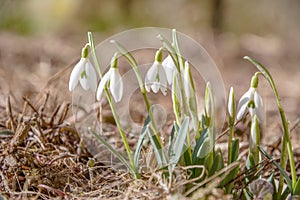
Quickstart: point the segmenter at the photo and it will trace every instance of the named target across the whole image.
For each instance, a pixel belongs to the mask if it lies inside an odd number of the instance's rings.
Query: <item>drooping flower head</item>
[[[109,88],[112,95],[115,101],[115,102],[119,102],[121,99],[123,95],[123,81],[121,76],[119,72],[118,65],[118,52],[117,54],[116,52],[111,61],[111,66],[108,72],[104,75],[99,84],[97,91],[96,97],[99,102],[101,99],[101,98],[105,84],[109,82]]]
[[[171,56],[169,55],[162,61],[162,65],[165,71],[167,79],[169,85],[172,85],[173,81],[173,77],[178,73],[176,66]]]
[[[258,92],[257,93],[258,80],[258,76],[256,75],[252,76],[251,85],[248,91],[243,95],[239,101],[237,110],[237,114],[236,119],[239,120],[243,117],[245,113],[247,108],[248,108],[249,112],[252,117],[255,115],[256,115],[259,121],[259,122],[263,122],[264,118],[263,111],[264,113],[264,107],[262,98]]]
[[[77,85],[79,81],[81,85],[84,90],[88,90],[91,89],[94,93],[96,90],[97,84],[97,80],[96,73],[93,66],[92,65],[88,59],[88,45],[86,45],[82,50],[82,56],[79,62],[76,64],[71,73],[69,83],[69,90],[72,92]]]
[[[167,78],[166,73],[162,64],[162,48],[160,48],[156,53],[154,62],[148,71],[145,78],[145,87],[148,93],[152,88],[152,92],[157,93],[160,89],[164,96],[165,95],[167,94],[167,87],[166,89],[167,83]]]

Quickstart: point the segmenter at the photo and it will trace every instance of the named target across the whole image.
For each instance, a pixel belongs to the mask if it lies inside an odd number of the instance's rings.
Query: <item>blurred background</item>
[[[253,0],[249,1],[231,0],[115,0],[108,1],[101,0],[0,0],[0,94],[12,93],[17,99],[25,95],[33,96],[46,87],[48,79],[58,72],[68,67],[68,71],[52,78],[52,83],[61,84],[67,89],[68,76],[74,62],[79,59],[82,46],[87,42],[86,32],[91,31],[95,33],[96,44],[114,34],[133,28],[149,26],[173,28],[192,37],[204,46],[217,64],[222,75],[227,90],[231,85],[235,86],[237,99],[248,88],[251,77],[256,70],[247,62],[243,60],[243,56],[248,55],[258,60],[267,66],[279,86],[279,90],[285,109],[289,112],[292,121],[298,118],[300,114],[297,108],[300,106],[300,67],[300,23],[300,0]],[[267,101],[267,109],[269,113],[275,112],[276,108],[272,93],[266,82],[262,81],[260,88]]]

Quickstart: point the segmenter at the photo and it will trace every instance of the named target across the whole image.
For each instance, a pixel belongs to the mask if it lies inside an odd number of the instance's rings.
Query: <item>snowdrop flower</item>
[[[250,109],[249,110],[249,112],[252,117],[255,115],[256,115],[259,121],[259,122],[263,122],[264,118],[263,114],[264,108],[263,102],[262,98],[257,91],[258,82],[258,78],[255,74],[252,78],[251,82],[251,86],[247,92],[243,95],[239,101],[237,110],[237,114],[236,119],[239,120],[243,117],[246,111],[246,108]]]
[[[166,73],[168,83],[170,86],[173,82],[173,79],[174,75],[178,74],[176,66],[171,56],[169,55],[163,60],[162,65]]]
[[[69,83],[69,90],[72,92],[77,85],[79,81],[81,85],[84,90],[88,90],[90,89],[95,92],[96,90],[97,84],[97,80],[96,73],[94,69],[94,68],[90,62],[87,57],[88,55],[88,51],[87,44],[82,50],[82,56],[79,62],[76,64],[71,73]]]
[[[109,81],[110,81],[109,86],[110,91],[115,101],[115,102],[119,102],[121,99],[123,95],[123,81],[118,69],[117,62],[118,62],[117,58],[118,54],[116,53],[112,59],[111,63],[111,67],[108,72],[104,75],[99,84],[97,91],[96,97],[99,102],[101,99],[101,98],[105,84]]]
[[[160,48],[156,53],[155,60],[153,64],[148,71],[145,78],[145,87],[148,93],[152,88],[152,92],[157,93],[160,89],[164,96],[165,95],[167,94],[167,87],[166,89],[167,83],[167,78],[166,73],[162,64],[162,49]]]

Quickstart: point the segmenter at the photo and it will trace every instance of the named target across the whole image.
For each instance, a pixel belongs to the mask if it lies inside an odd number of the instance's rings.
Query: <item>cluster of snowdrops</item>
[[[90,128],[91,133],[121,161],[135,178],[140,178],[142,173],[139,161],[142,147],[147,139],[153,150],[155,157],[157,168],[163,171],[162,175],[171,189],[172,180],[176,179],[176,166],[183,166],[188,167],[190,180],[185,189],[185,195],[190,196],[201,187],[205,187],[204,181],[213,176],[220,178],[217,186],[222,189],[225,193],[230,194],[235,198],[251,199],[255,198],[270,199],[284,199],[288,196],[296,196],[300,194],[300,177],[297,178],[288,124],[278,96],[277,90],[271,75],[260,63],[249,57],[244,57],[256,66],[258,70],[252,77],[249,88],[236,105],[233,88],[230,88],[227,107],[228,119],[228,150],[226,160],[220,149],[215,149],[216,137],[215,102],[214,92],[210,82],[207,81],[204,98],[204,112],[199,116],[197,101],[194,83],[189,62],[181,56],[176,30],[172,30],[172,41],[169,41],[161,35],[158,36],[163,46],[156,52],[152,66],[148,70],[145,77],[142,76],[135,58],[117,41],[110,41],[116,45],[118,50],[111,59],[110,69],[104,74],[99,65],[93,40],[92,34],[88,33],[88,42],[82,50],[82,56],[80,60],[75,66],[71,74],[68,88],[72,92],[79,82],[83,90],[89,90],[94,93],[98,102],[106,96],[123,143],[126,150],[126,155],[122,154],[110,145],[103,136]],[[139,137],[135,150],[131,149],[114,105],[122,100],[124,87],[117,60],[123,56],[134,70],[148,113]],[[264,122],[264,109],[263,100],[257,90],[260,77],[265,78],[269,83],[274,92],[282,122],[284,132],[282,142],[282,155],[279,163],[273,160],[271,156],[260,146],[260,131],[259,124]],[[172,88],[172,98],[173,110],[175,118],[169,140],[167,145],[163,145],[159,132],[155,123],[152,105],[146,93],[152,92],[166,95],[168,85]],[[249,149],[245,169],[240,169],[239,140],[234,133],[236,123],[246,117],[250,117],[250,128]],[[272,174],[267,178],[262,178],[262,174],[259,170],[263,156],[272,161],[281,174],[277,181]],[[245,185],[250,186],[239,190],[234,187],[234,180],[242,170],[253,171],[244,180]],[[286,171],[287,160],[289,160],[290,172]],[[89,60],[89,52],[95,66]],[[168,53],[163,59],[163,51]],[[96,81],[100,76],[100,84]]]

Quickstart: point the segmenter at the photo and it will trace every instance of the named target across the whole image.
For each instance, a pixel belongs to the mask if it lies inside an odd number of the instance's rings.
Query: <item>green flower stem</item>
[[[133,57],[121,44],[114,40],[110,41],[115,44],[119,50],[120,52],[126,59],[133,69],[136,75],[140,89],[141,92],[148,112],[150,117],[152,126],[154,130],[156,138],[158,142],[159,148],[160,149],[162,148],[162,144],[160,138],[154,119],[149,99],[147,95],[147,91],[146,91],[142,77],[140,72],[136,61]]]
[[[95,45],[94,44],[93,37],[91,32],[88,32],[88,39],[91,50],[91,54],[95,65],[98,71],[98,73],[101,79],[102,79],[103,76],[103,72],[102,71],[96,55]]]
[[[110,94],[107,87],[105,85],[104,90],[109,103],[111,110],[117,126],[122,139],[126,150],[129,158],[130,163],[135,172],[137,173],[137,169],[134,163],[133,155],[130,149],[130,147],[128,143],[127,139],[125,135],[125,133],[122,127],[117,113]]]
[[[286,167],[286,160],[285,156],[286,152],[287,149],[288,153],[290,164],[293,188],[295,188],[297,182],[297,178],[295,166],[294,157],[292,149],[292,146],[290,138],[290,132],[288,127],[288,123],[285,115],[283,107],[282,107],[276,87],[272,77],[268,71],[266,70],[264,66],[255,60],[247,56],[243,58],[248,60],[256,66],[262,74],[268,81],[270,84],[275,95],[277,104],[281,118],[284,131],[283,139],[282,144],[281,163],[280,164],[283,169],[287,168]],[[283,181],[281,181],[280,180],[278,189],[281,194],[281,192],[283,188]],[[280,175],[280,179],[283,180],[283,177],[281,173]]]
[[[228,149],[228,165],[232,163],[232,143],[234,132],[234,123],[230,123],[229,126],[229,134]]]
[[[137,173],[137,169],[134,163],[133,155],[131,151],[124,131],[122,127],[118,116],[114,105],[112,99],[111,95],[108,90],[107,86],[105,86],[104,89],[105,93],[109,103],[112,113],[116,123],[118,129],[122,139],[128,156],[130,163],[131,167],[132,167],[134,172]],[[97,67],[100,78],[104,77],[103,76],[102,69],[101,71],[100,65],[97,58],[94,44],[92,34],[91,32],[88,32],[88,38],[91,50],[92,57],[96,66]],[[136,177],[136,174],[133,175]]]

